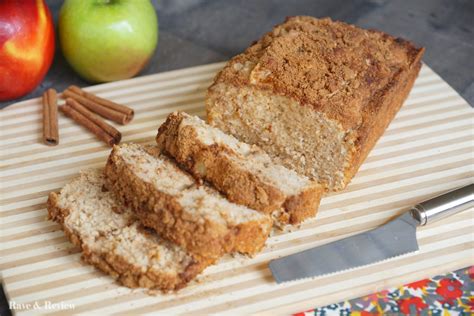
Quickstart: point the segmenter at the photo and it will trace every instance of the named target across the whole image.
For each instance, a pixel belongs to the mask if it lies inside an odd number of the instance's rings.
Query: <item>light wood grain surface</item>
[[[16,104],[0,111],[0,172],[1,194],[0,198],[1,276],[9,299],[17,303],[49,302],[75,305],[74,313],[182,313],[192,311],[199,314],[227,311],[243,313],[258,312],[272,314],[294,312],[371,293],[375,291],[464,267],[474,263],[474,210],[469,210],[417,231],[421,251],[403,257],[361,268],[322,277],[278,285],[273,281],[267,265],[269,260],[322,244],[375,227],[398,215],[413,204],[448,190],[471,183],[474,177],[473,144],[473,111],[461,97],[427,66],[423,66],[414,88],[404,106],[368,158],[355,178],[345,191],[324,198],[317,218],[306,222],[291,232],[278,232],[269,239],[265,250],[254,258],[224,258],[218,265],[208,268],[198,280],[178,293],[152,296],[141,290],[132,290],[118,285],[108,276],[81,262],[79,251],[68,242],[58,225],[46,219],[45,202],[50,191],[58,190],[83,168],[103,166],[110,149],[98,141],[88,132],[65,117],[60,118],[60,145],[53,148],[41,145],[41,104],[38,98]],[[205,90],[223,64],[217,63],[96,86],[87,90],[135,108],[136,117],[130,125],[120,127],[125,142],[152,143],[158,127],[170,112],[180,110],[203,117]],[[48,312],[68,314],[71,310],[49,310]],[[33,311],[15,311],[19,315],[39,312]]]

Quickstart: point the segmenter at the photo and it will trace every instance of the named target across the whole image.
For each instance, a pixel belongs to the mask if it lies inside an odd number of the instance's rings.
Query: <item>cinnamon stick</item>
[[[57,91],[51,88],[44,92],[42,97],[43,113],[43,143],[50,146],[55,146],[59,144],[58,120],[57,103]]]
[[[58,107],[64,114],[72,119],[89,130],[97,136],[100,140],[104,141],[107,145],[112,146],[115,144],[117,144],[115,139],[92,121],[75,109],[69,105],[67,104]]]
[[[124,113],[113,110],[91,100],[74,92],[70,89],[66,89],[63,93],[63,97],[67,98],[71,98],[77,101],[87,108],[91,111],[98,114],[103,117],[123,125],[129,123],[133,117]]]
[[[66,104],[71,107],[75,110],[80,113],[88,119],[98,126],[108,134],[115,140],[115,143],[119,143],[121,139],[121,133],[114,127],[110,125],[103,120],[97,115],[92,112],[78,102],[71,98],[66,98]]]
[[[77,86],[73,85],[72,85],[68,87],[68,90],[72,90],[71,91],[89,99],[95,102],[113,110],[126,114],[129,116],[133,117],[134,113],[133,109],[130,108],[124,105],[119,104],[114,102],[100,97],[96,95],[86,91]]]

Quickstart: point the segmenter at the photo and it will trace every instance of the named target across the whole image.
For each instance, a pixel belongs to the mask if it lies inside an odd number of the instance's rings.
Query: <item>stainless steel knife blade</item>
[[[285,257],[274,260],[270,262],[270,269],[277,283],[279,283],[309,277],[313,277],[349,269],[365,265],[419,250],[416,235],[416,228],[418,223],[408,212],[401,216],[380,227],[367,232],[340,240]]]
[[[281,283],[310,277],[314,277],[346,270],[367,265],[414,252],[419,250],[415,232],[417,227],[459,212],[474,206],[474,185],[471,185],[458,189],[424,202],[415,205],[412,209],[384,225],[369,231],[314,248],[282,258],[272,260],[269,265],[271,271],[277,283]]]

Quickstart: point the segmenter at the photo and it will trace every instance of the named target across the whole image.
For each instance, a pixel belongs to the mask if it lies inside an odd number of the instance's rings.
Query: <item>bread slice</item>
[[[130,209],[118,203],[112,194],[104,189],[104,178],[102,170],[90,170],[81,173],[80,177],[68,184],[58,193],[50,193],[47,204],[49,217],[60,224],[69,239],[82,250],[82,256],[85,261],[97,267],[115,278],[124,285],[132,288],[139,287],[158,289],[165,291],[179,289],[191,280],[209,264],[206,260],[195,257],[187,253],[181,248],[161,238],[154,232],[143,227]]]
[[[178,168],[174,162],[161,154],[157,146],[144,147],[136,144],[126,144],[119,146],[115,146],[110,155],[105,170],[107,187],[114,192],[123,201],[131,206],[139,217],[144,225],[153,228],[164,237],[193,253],[213,260],[217,259],[225,253],[238,252],[252,255],[262,249],[272,226],[272,222],[269,217],[254,210],[229,202],[216,191],[204,185],[198,186],[190,175]]]
[[[206,104],[208,122],[226,132],[249,144],[257,144],[279,163],[321,183],[330,190],[341,190],[346,186],[395,115],[407,96],[421,67],[421,57],[424,50],[401,38],[396,38],[378,31],[366,30],[340,22],[303,16],[290,17],[282,24],[277,26],[243,53],[233,58],[217,76],[209,89]]]
[[[231,201],[268,214],[277,213],[280,222],[296,224],[316,214],[323,191],[321,186],[305,177],[280,165],[274,164],[269,156],[262,150],[256,146],[251,146],[208,125],[198,117],[194,117],[182,112],[178,112],[169,115],[164,124],[160,127],[156,140],[160,148],[171,156],[196,178],[208,181],[221,192]]]

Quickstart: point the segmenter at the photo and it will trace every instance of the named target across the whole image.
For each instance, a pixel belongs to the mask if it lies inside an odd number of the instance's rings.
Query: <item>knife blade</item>
[[[416,228],[465,210],[474,206],[474,183],[418,204],[398,217],[384,225],[363,233],[345,238],[340,240],[288,256],[272,260],[269,265],[270,269],[275,280],[279,283],[334,273],[364,266],[370,264],[387,260],[418,251],[419,249],[416,236]]]

